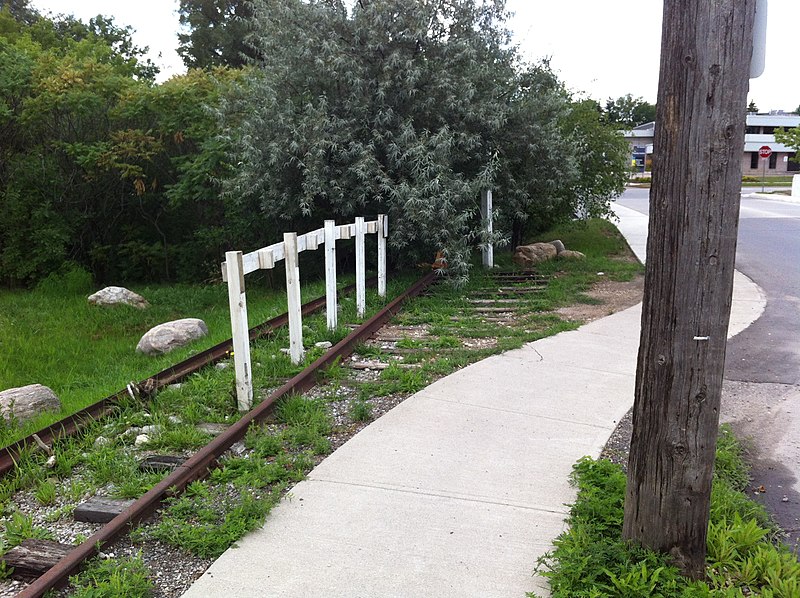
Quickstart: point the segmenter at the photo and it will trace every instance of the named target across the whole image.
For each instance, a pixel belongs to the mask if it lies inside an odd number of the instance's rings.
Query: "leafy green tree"
[[[748,104],[747,108],[747,112],[750,113],[758,113],[759,111],[758,107],[757,106],[754,101],[754,100],[751,99]]]
[[[220,255],[227,246],[228,222],[241,223],[236,206],[228,211],[219,196],[219,180],[228,171],[227,150],[218,138],[217,119],[209,108],[243,73],[223,68],[192,72],[155,86],[147,75],[148,66],[137,61],[141,51],[128,43],[127,29],[115,29],[99,18],[86,25],[67,17],[65,22],[40,19],[30,26],[11,19],[5,10],[0,15],[0,198],[5,211],[0,222],[0,277],[10,284],[30,283],[58,268],[67,259],[90,269],[98,280],[151,279],[200,279],[217,270]]]
[[[179,43],[178,52],[188,68],[208,68],[214,66],[224,66],[237,67],[244,66],[253,55],[252,49],[245,41],[248,31],[248,21],[252,16],[250,0],[180,0],[179,15],[181,25],[188,29],[188,33],[178,33]]]
[[[796,162],[800,162],[800,126],[787,129],[779,128],[775,130],[775,140],[780,143],[784,144],[797,150],[796,155],[791,159]]]
[[[611,200],[623,192],[628,178],[627,168],[630,152],[629,144],[619,133],[616,127],[604,121],[597,109],[598,105],[592,100],[584,100],[573,103],[569,114],[563,119],[562,128],[572,144],[578,160],[577,169],[579,174],[572,187],[573,207],[575,212],[591,217],[600,217],[608,214]]]
[[[621,128],[632,128],[655,120],[656,116],[656,106],[646,101],[640,97],[634,98],[631,94],[627,94],[616,99],[610,98],[607,101],[605,107],[605,115],[608,122],[616,124]]]

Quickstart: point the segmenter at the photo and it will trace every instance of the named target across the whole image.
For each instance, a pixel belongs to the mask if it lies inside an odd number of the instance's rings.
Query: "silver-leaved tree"
[[[255,0],[250,25],[252,54],[258,57],[249,80],[221,111],[227,138],[234,150],[235,175],[224,185],[229,197],[260,204],[262,210],[287,226],[310,228],[325,218],[389,213],[391,225],[390,245],[394,258],[409,263],[429,261],[436,251],[442,251],[457,281],[468,274],[471,248],[486,239],[481,230],[478,206],[481,189],[494,189],[496,220],[494,241],[520,241],[533,228],[540,228],[577,212],[603,214],[611,197],[623,187],[626,158],[625,142],[601,123],[599,113],[573,101],[547,63],[523,64],[505,26],[507,14],[502,0],[361,0],[353,6],[340,0]]]

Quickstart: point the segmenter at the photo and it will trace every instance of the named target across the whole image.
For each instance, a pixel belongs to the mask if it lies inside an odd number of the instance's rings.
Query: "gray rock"
[[[135,438],[134,444],[137,448],[138,447],[142,446],[146,444],[151,440],[147,434],[140,434]]]
[[[327,341],[321,341],[315,343],[315,347],[325,349],[329,349],[333,346],[331,342]]]
[[[136,347],[137,351],[150,355],[163,354],[183,346],[208,334],[208,328],[202,320],[195,318],[185,318],[156,326],[143,335]]]
[[[563,259],[580,260],[585,259],[585,254],[577,251],[568,250],[564,250],[558,254],[559,259]]]
[[[557,254],[559,254],[564,251],[565,251],[565,247],[562,241],[560,240],[555,240],[550,242],[556,249],[557,250]]]
[[[111,286],[104,288],[88,297],[88,302],[95,305],[106,306],[124,304],[133,306],[139,308],[146,308],[150,304],[141,296],[123,287]]]
[[[195,426],[196,429],[200,431],[208,434],[215,437],[220,435],[230,427],[228,424],[214,423],[200,423]]]
[[[555,258],[558,254],[556,247],[550,243],[535,243],[530,245],[518,246],[515,250],[512,260],[518,265],[523,268],[528,268],[545,261]]]
[[[48,411],[57,411],[61,409],[61,401],[50,388],[39,384],[33,384],[21,387],[13,388],[0,392],[0,415],[7,420],[16,420],[21,422]]]

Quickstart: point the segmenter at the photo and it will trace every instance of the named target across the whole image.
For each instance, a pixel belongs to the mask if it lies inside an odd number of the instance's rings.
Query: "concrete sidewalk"
[[[323,461],[272,513],[262,529],[248,535],[219,558],[185,595],[189,598],[232,597],[523,597],[527,591],[548,595],[546,581],[531,575],[537,559],[564,529],[564,519],[575,493],[567,481],[573,465],[582,455],[597,456],[619,420],[632,405],[640,320],[640,305],[584,326],[476,363],[434,383],[377,420]],[[763,299],[757,286],[744,277],[736,276],[731,334],[749,325],[763,311]],[[621,207],[620,226],[637,252],[643,251],[647,218]]]

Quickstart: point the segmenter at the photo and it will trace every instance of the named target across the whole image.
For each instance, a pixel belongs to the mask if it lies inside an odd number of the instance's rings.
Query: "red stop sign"
[[[759,148],[759,156],[762,158],[768,158],[772,155],[772,151],[770,147],[765,145]]]

